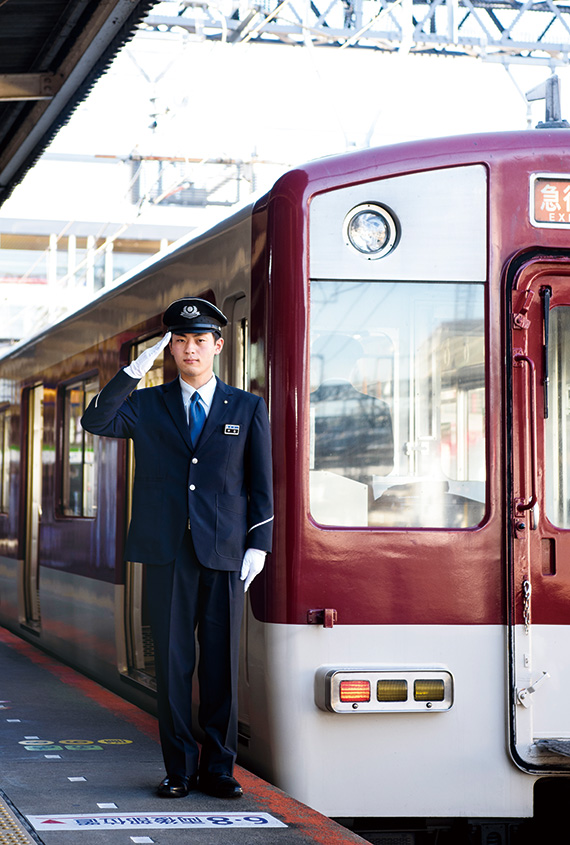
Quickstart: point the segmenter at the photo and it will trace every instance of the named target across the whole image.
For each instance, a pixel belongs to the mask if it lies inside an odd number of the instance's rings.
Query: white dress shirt
[[[209,413],[216,387],[216,377],[214,374],[209,381],[198,389],[198,392],[207,417]],[[188,419],[189,407],[192,397],[196,390],[180,377],[179,378],[183,401],[187,419]]]

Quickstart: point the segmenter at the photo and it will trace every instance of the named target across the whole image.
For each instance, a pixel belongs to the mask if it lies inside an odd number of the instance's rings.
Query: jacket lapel
[[[216,377],[217,383],[209,413],[197,444],[198,451],[215,430],[218,425],[226,418],[232,404],[232,391],[226,384]]]
[[[193,451],[190,435],[190,431],[187,419],[185,414],[181,390],[178,378],[166,384],[163,391],[163,398],[167,408],[173,420],[181,434],[189,449]]]

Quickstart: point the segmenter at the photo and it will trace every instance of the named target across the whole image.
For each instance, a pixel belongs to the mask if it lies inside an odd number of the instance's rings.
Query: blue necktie
[[[190,406],[189,415],[190,435],[193,448],[195,448],[206,419],[206,415],[204,407],[201,401],[198,391],[195,391],[192,396]]]

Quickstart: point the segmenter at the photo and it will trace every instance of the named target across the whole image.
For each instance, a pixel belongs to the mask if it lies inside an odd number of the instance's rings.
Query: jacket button
[[[194,484],[191,484],[189,487],[190,490],[193,491],[196,489]]]
[[[196,457],[192,458],[192,464],[196,464],[198,463],[198,459]]]

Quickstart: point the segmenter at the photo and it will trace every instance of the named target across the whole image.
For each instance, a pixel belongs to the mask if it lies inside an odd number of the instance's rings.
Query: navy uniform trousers
[[[199,748],[192,734],[192,678],[196,663],[195,633],[197,629],[199,651],[198,674],[200,693],[199,723],[204,735],[199,767],[202,773],[231,773],[237,752],[237,689],[240,630],[244,599],[243,583],[239,572],[208,569],[200,565],[195,554],[191,534],[189,530],[175,560],[166,566],[146,565],[147,598],[155,650],[160,735],[166,771],[170,775],[190,775],[198,771]],[[185,629],[187,637],[179,635]]]

